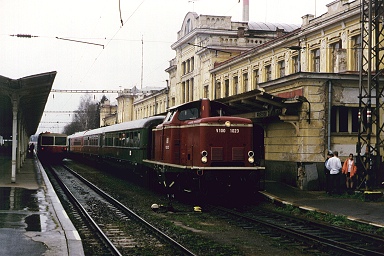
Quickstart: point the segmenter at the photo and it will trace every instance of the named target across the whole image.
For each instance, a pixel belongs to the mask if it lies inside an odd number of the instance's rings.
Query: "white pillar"
[[[13,95],[12,96],[12,105],[13,115],[12,134],[12,167],[11,182],[14,183],[16,182],[16,169],[17,163],[16,159],[17,147],[17,127],[18,121],[17,123],[18,110],[19,100],[17,96]]]

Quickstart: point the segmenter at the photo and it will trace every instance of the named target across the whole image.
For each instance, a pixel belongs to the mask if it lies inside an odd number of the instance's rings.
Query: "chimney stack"
[[[249,19],[249,0],[243,0],[243,21],[247,21],[248,23]]]

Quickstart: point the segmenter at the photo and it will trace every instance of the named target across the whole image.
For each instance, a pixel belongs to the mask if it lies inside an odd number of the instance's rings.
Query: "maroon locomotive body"
[[[163,123],[153,129],[154,147],[154,155],[152,159],[143,161],[151,164],[167,188],[175,186],[179,189],[190,191],[213,189],[220,187],[228,188],[237,185],[236,187],[247,187],[256,188],[260,179],[260,171],[265,168],[255,164],[253,148],[253,125],[250,119],[228,116],[228,107],[224,104],[206,99],[202,99],[175,107],[170,110]]]

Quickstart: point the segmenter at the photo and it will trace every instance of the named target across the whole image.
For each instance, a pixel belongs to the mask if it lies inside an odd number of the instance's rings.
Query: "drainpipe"
[[[328,149],[331,149],[331,118],[332,100],[332,83],[330,79],[328,82],[328,108],[327,133],[327,143]]]

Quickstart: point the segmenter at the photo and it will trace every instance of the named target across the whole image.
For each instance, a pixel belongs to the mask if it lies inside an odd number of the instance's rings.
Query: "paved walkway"
[[[0,239],[1,243],[0,250],[0,255],[15,255],[19,256],[44,255],[80,255],[84,255],[81,240],[76,230],[64,210],[46,174],[39,161],[34,158],[27,158],[22,167],[16,174],[16,183],[11,183],[11,158],[0,155]]]

